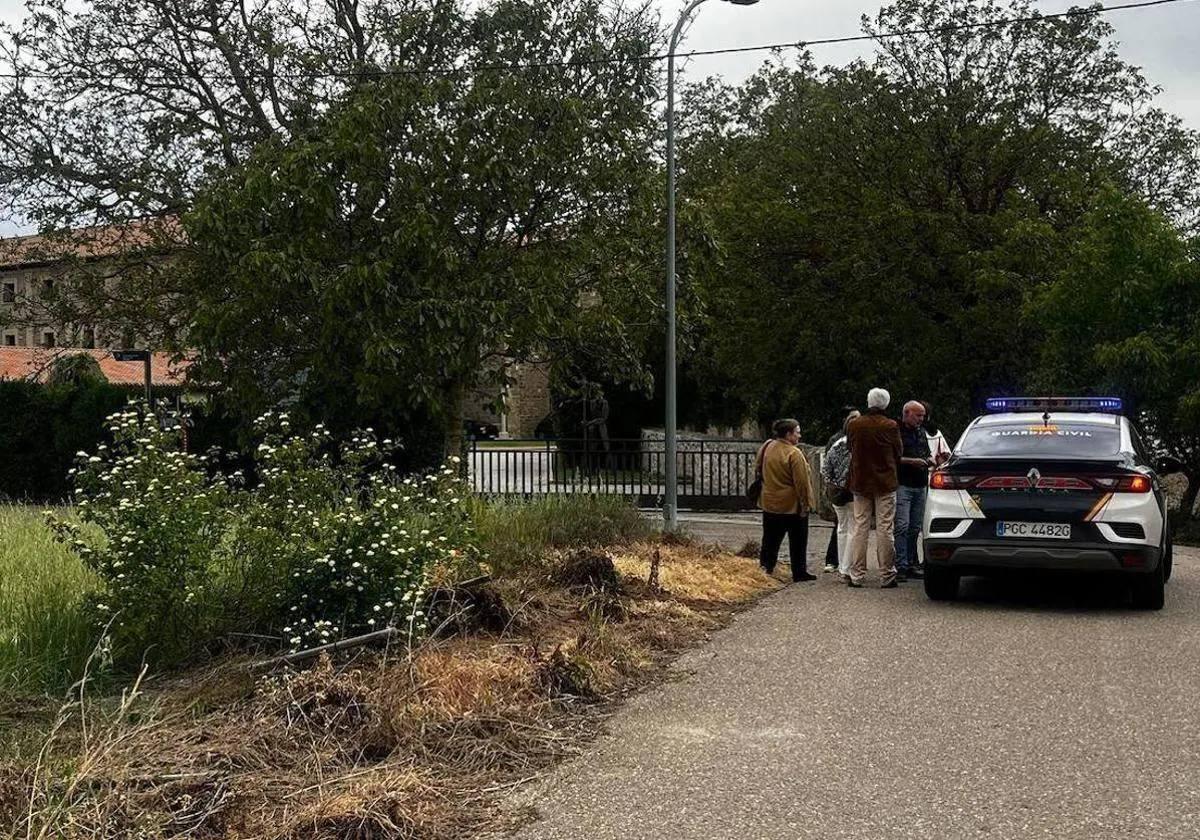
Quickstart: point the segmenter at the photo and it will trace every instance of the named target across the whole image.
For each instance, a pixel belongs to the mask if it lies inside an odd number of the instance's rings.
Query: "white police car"
[[[1129,588],[1135,608],[1160,609],[1164,602],[1164,585],[1171,575],[1172,548],[1164,495],[1155,468],[1133,424],[1121,414],[1122,404],[1118,398],[995,398],[987,401],[988,414],[975,419],[962,435],[948,463],[932,473],[924,523],[925,591],[932,600],[956,598],[961,577],[1018,569],[1103,572],[1122,576]],[[1162,473],[1174,468],[1168,458],[1156,465]]]

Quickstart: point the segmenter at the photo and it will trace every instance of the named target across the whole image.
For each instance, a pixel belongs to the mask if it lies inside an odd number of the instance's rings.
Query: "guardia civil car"
[[[1172,547],[1164,493],[1157,474],[1175,468],[1168,459],[1153,465],[1134,425],[1123,414],[1119,398],[996,398],[987,401],[987,413],[971,422],[947,463],[932,473],[924,523],[925,591],[932,600],[955,599],[962,575],[989,575],[1013,569],[1098,572],[1121,576],[1137,609],[1161,609],[1164,603],[1164,585],[1171,575]]]

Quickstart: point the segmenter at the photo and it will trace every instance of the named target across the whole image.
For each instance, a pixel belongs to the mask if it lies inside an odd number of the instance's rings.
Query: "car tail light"
[[[1028,489],[1030,486],[1030,480],[1023,476],[993,476],[983,480],[978,483],[977,488],[982,490]]]
[[[1126,475],[1122,476],[1098,477],[1093,479],[1093,483],[1101,489],[1112,492],[1147,493],[1152,490],[1152,481],[1145,475]]]
[[[933,489],[945,490],[960,489],[966,489],[972,486],[975,476],[967,476],[949,473],[941,471],[936,471],[931,474],[930,481],[930,487]]]
[[[1072,477],[1051,477],[1038,479],[1036,486],[1040,489],[1063,490],[1078,490],[1089,491],[1094,489],[1093,485],[1084,479]]]

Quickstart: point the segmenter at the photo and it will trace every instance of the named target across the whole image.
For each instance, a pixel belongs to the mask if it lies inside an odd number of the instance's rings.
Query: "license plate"
[[[1002,521],[996,523],[996,536],[1001,537],[1034,538],[1051,539],[1071,539],[1071,524],[1044,523],[1038,522],[1006,522]]]

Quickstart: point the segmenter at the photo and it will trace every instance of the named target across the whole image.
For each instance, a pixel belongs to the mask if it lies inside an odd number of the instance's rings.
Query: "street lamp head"
[[[725,0],[734,5],[744,6],[748,6],[757,4],[760,0]]]

